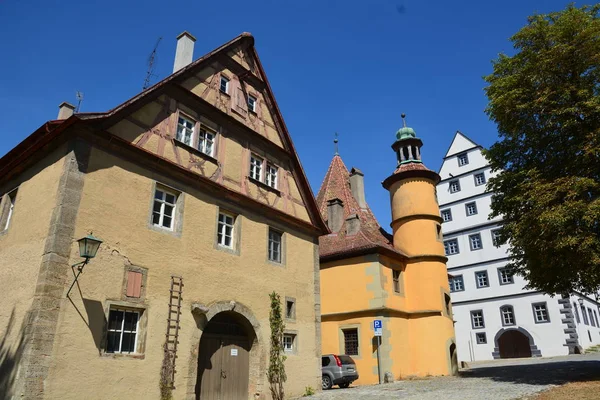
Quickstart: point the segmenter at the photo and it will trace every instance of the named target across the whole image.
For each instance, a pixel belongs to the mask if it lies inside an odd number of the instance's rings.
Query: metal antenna
[[[83,100],[84,96],[84,95],[82,92],[78,91],[76,91],[76,96],[77,102],[78,100],[77,106],[75,110],[75,113],[78,113],[80,110],[81,104]]]
[[[147,89],[150,85],[152,78],[156,76],[154,72],[155,68],[156,57],[157,49],[159,44],[163,37],[159,37],[153,49],[148,58],[147,63],[148,66],[146,75],[143,86],[143,90]]]
[[[335,155],[339,155],[338,150],[338,134],[336,131],[335,135],[334,144],[335,151]]]

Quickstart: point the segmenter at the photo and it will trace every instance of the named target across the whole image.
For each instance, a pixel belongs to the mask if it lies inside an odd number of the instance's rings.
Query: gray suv
[[[347,388],[351,383],[359,378],[358,372],[354,361],[350,356],[344,355],[336,355],[330,354],[322,356],[322,386],[323,390],[330,389],[333,385],[337,385],[341,388]]]

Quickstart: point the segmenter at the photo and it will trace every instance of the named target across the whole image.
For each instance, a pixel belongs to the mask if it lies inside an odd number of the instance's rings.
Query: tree
[[[576,8],[572,3],[563,11],[529,17],[528,24],[511,38],[515,49],[514,55],[501,54],[493,63],[493,73],[483,79],[490,84],[485,88],[489,101],[486,113],[497,124],[500,139],[485,154],[497,176],[490,179],[488,188],[495,192],[492,198],[492,216],[503,216],[505,223],[500,233],[500,241],[511,245],[510,266],[529,281],[529,287],[553,294],[562,294],[577,290],[587,293],[596,293],[600,287],[600,34],[599,5]]]
[[[271,395],[274,400],[284,400],[284,389],[283,385],[287,379],[284,363],[287,358],[283,354],[283,336],[285,328],[285,324],[282,315],[280,295],[273,291],[270,295],[271,304],[270,317],[271,341],[269,365],[267,375],[270,386]]]

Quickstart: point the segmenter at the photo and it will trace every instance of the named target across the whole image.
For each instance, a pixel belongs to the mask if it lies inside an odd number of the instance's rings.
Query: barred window
[[[343,329],[345,355],[358,355],[359,342],[358,337],[358,329]]]

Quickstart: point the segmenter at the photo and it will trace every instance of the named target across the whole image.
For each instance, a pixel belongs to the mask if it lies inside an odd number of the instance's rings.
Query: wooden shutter
[[[232,94],[233,98],[234,106],[235,111],[239,113],[245,117],[248,111],[247,108],[247,100],[245,94],[243,90],[243,82],[236,80],[234,90]]]
[[[132,297],[139,298],[141,295],[142,277],[142,273],[133,271],[128,271],[127,282],[127,286],[126,297]]]

